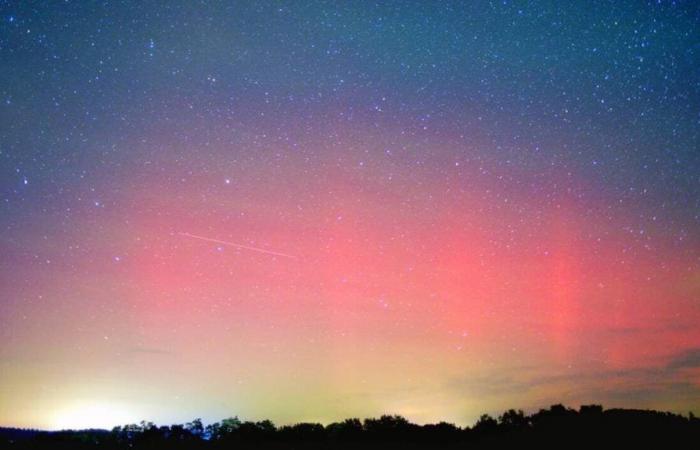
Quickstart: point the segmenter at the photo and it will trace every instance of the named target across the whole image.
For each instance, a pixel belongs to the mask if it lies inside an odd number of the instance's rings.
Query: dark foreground
[[[235,418],[204,426],[199,419],[183,425],[157,426],[148,422],[118,427],[112,430],[90,430],[53,432],[0,428],[0,447],[14,449],[60,450],[105,449],[317,449],[421,449],[447,448],[451,449],[514,448],[532,445],[549,448],[609,448],[613,446],[624,448],[692,448],[700,442],[700,420],[691,414],[687,417],[675,414],[652,411],[614,409],[604,410],[598,405],[582,406],[578,411],[557,405],[529,416],[520,411],[509,410],[496,419],[485,414],[473,427],[460,428],[448,423],[421,425],[412,424],[400,416],[383,416],[377,419],[351,419],[325,426],[319,424],[305,423],[277,428],[270,421],[242,422]]]

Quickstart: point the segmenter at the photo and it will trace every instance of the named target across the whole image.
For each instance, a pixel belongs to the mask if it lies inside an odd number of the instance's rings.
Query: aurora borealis
[[[397,413],[417,422],[448,421],[470,425],[484,412],[586,403],[700,413],[700,7],[693,1],[255,2],[3,1],[0,10],[0,425],[28,427],[106,427],[145,419],[163,423],[234,416],[288,423]]]

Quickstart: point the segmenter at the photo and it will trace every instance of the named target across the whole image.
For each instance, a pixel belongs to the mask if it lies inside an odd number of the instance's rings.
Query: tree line
[[[290,450],[295,449],[421,449],[444,448],[454,449],[505,448],[523,444],[549,447],[632,446],[687,447],[690,442],[700,443],[700,420],[691,413],[687,416],[657,411],[622,409],[605,409],[599,405],[586,405],[577,410],[560,405],[555,405],[527,416],[522,410],[509,410],[497,417],[483,414],[474,426],[462,428],[446,422],[423,425],[413,424],[401,416],[389,415],[361,420],[355,418],[325,425],[314,423],[302,423],[277,427],[270,421],[242,421],[235,417],[205,426],[199,418],[185,424],[159,426],[151,422],[118,426],[111,430],[67,430],[54,432],[5,428],[0,428],[0,446],[11,449],[62,450],[104,449],[112,450],[130,449],[134,450],[167,449],[177,450],[258,449]]]

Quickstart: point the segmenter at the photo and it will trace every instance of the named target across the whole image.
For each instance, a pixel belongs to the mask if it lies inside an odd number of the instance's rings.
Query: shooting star
[[[228,246],[232,247],[266,254],[294,259],[296,259],[296,256],[291,255],[279,252],[272,251],[250,246],[243,245],[211,238],[196,235],[188,233],[180,232],[179,235],[196,239]]]

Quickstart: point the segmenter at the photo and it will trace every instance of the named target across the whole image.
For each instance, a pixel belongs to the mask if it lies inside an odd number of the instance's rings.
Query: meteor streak
[[[296,256],[291,255],[279,252],[272,251],[254,247],[239,244],[206,237],[196,235],[188,233],[180,232],[179,235],[209,242],[217,243],[223,245],[230,246],[236,248],[262,253],[271,255],[284,257],[289,258],[296,259]]]

